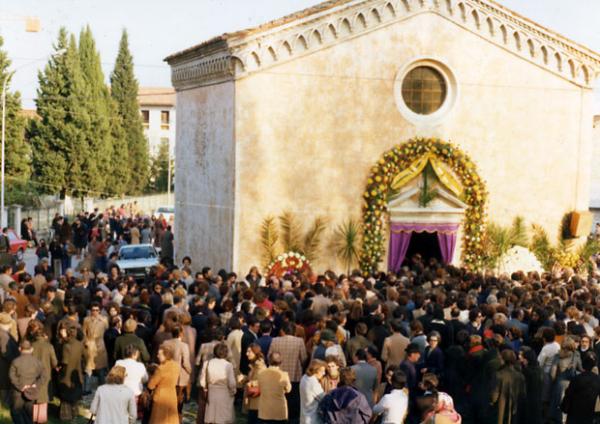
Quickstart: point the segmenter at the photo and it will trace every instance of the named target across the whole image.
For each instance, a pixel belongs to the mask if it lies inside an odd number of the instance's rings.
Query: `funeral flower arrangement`
[[[305,256],[297,252],[291,251],[278,256],[273,262],[271,262],[267,268],[267,275],[273,275],[280,277],[290,273],[299,272],[301,273],[310,270],[310,262]]]
[[[544,268],[540,263],[535,254],[525,247],[521,246],[514,246],[507,251],[499,260],[497,267],[497,271],[500,273],[504,273],[511,274],[517,271],[522,271],[526,272],[533,271],[540,273],[544,272]]]
[[[436,139],[414,138],[405,143],[398,145],[385,153],[371,170],[363,197],[363,226],[364,234],[360,261],[361,269],[366,273],[376,271],[384,253],[384,227],[389,197],[393,194],[391,184],[394,178],[424,156],[428,155],[443,162],[457,177],[462,188],[462,199],[468,206],[463,224],[462,261],[468,269],[479,269],[481,265],[483,235],[485,227],[487,194],[484,182],[477,173],[475,165],[468,156],[452,143]]]

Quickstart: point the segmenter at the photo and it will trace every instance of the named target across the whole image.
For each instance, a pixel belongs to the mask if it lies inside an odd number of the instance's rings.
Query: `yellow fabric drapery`
[[[448,169],[446,164],[432,153],[427,153],[415,161],[407,168],[394,177],[391,184],[391,188],[393,191],[397,191],[422,173],[426,165],[430,163],[436,175],[442,184],[450,190],[457,196],[461,196],[463,191],[462,186]]]

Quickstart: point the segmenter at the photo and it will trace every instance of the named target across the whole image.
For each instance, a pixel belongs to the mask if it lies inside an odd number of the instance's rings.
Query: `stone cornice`
[[[175,88],[180,89],[213,84],[242,77],[250,73],[257,72],[335,44],[422,13],[435,13],[500,47],[581,87],[590,87],[600,72],[600,55],[565,38],[489,0],[342,0],[338,6],[315,11],[279,24],[222,36],[180,53],[173,55],[166,59],[172,68],[172,81]]]

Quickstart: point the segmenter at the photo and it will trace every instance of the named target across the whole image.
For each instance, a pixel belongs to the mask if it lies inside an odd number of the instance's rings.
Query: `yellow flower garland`
[[[470,269],[480,269],[483,250],[482,242],[485,227],[487,194],[485,185],[476,171],[476,167],[469,157],[452,143],[436,139],[414,138],[387,151],[371,170],[363,196],[365,200],[363,204],[363,220],[364,234],[360,262],[363,272],[371,273],[376,271],[384,253],[384,217],[387,212],[387,203],[390,192],[390,184],[396,175],[405,169],[422,156],[427,154],[435,156],[449,166],[459,179],[463,189],[464,202],[469,206],[465,212],[463,231],[463,241],[462,260],[464,265]]]

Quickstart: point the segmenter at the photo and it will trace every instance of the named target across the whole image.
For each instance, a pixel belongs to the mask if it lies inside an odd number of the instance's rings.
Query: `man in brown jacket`
[[[21,424],[33,422],[33,406],[39,395],[39,390],[44,378],[44,370],[41,362],[32,355],[34,349],[28,340],[23,340],[20,345],[20,349],[21,355],[12,362],[9,371],[10,382],[12,387],[11,404],[11,417],[14,423]]]
[[[280,332],[280,336],[273,339],[269,349],[269,353],[278,352],[281,356],[282,360],[281,365],[281,370],[287,372],[292,385],[291,391],[287,397],[291,424],[298,421],[300,414],[300,398],[299,385],[303,372],[303,368],[308,358],[305,344],[303,339],[295,336],[295,324],[292,322],[287,322],[282,325]]]
[[[288,422],[288,414],[287,401],[285,395],[291,391],[291,385],[288,373],[279,369],[282,362],[282,355],[278,352],[272,352],[269,356],[269,362],[270,366],[259,373],[257,379],[260,391],[258,411],[258,417],[262,423],[271,424]]]
[[[405,350],[411,341],[401,333],[402,325],[400,320],[395,320],[391,323],[394,334],[386,338],[383,345],[381,358],[386,364],[386,368],[391,365],[397,366],[405,359]]]

